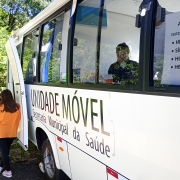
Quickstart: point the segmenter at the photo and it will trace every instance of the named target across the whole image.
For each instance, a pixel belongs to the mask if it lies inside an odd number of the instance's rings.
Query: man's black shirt
[[[114,63],[110,65],[108,72],[108,74],[112,74],[113,78],[113,82],[119,82],[120,84],[121,80],[131,80],[135,79],[138,74],[138,63],[134,61],[130,60],[128,60],[124,63],[121,63],[117,61]]]

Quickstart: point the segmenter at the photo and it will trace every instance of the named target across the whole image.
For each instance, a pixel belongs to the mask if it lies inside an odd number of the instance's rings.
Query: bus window
[[[34,31],[25,37],[24,43],[24,47],[23,62],[22,60],[23,66],[23,73],[24,81],[27,83],[31,83],[35,81],[36,81],[36,63],[37,59],[38,43],[39,30],[36,30]]]
[[[73,83],[95,83],[96,57],[96,50],[98,23],[99,16],[98,14],[100,5],[100,1],[99,0],[95,0],[95,1],[90,0],[88,1],[84,1],[77,6],[75,32],[74,36],[76,41],[73,51]]]
[[[107,84],[117,84],[121,86],[128,85],[138,85],[138,77],[139,47],[140,29],[136,28],[134,24],[135,24],[135,17],[138,10],[136,5],[129,1],[125,3],[121,1],[108,1],[105,3],[104,10],[106,13],[107,23],[104,25],[102,24],[101,34],[100,57],[99,73],[102,75],[103,79],[102,83]]]
[[[105,1],[103,5],[99,5],[101,1],[97,0],[95,1],[84,1],[77,6],[76,20],[75,31],[75,43],[73,51],[73,83],[83,83],[106,84],[117,84],[123,86],[127,84],[136,85],[138,84],[139,40],[140,34],[140,30],[135,27],[135,17],[138,11],[137,5],[133,2],[127,1],[127,3],[123,3],[122,1]],[[127,10],[131,7],[130,11]]]
[[[154,44],[154,50],[153,71],[153,75],[154,87],[174,87],[180,85],[180,77],[179,79],[180,73],[180,35],[179,28],[180,24],[179,20],[180,10],[180,1],[172,0],[170,4],[168,0],[159,0],[157,4],[156,17],[155,29]],[[162,13],[164,9],[164,15],[160,14]]]
[[[61,58],[60,60],[61,54],[61,50],[63,47],[61,43],[62,41],[62,34],[63,24],[64,14],[63,14],[58,17],[44,25],[42,43],[41,50],[40,69],[40,82],[47,82],[45,83],[51,82],[56,83],[60,83],[60,73],[60,66]],[[62,78],[62,82],[66,82],[66,78]]]

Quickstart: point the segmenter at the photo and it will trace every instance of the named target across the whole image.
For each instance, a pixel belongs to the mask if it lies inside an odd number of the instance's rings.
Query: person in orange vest
[[[20,105],[16,103],[14,99],[10,90],[6,89],[1,92],[0,111],[0,149],[1,155],[0,170],[0,174],[2,171],[2,175],[9,178],[12,177],[12,172],[10,168],[9,157],[9,153],[11,145],[13,141],[17,136],[17,130],[19,125],[20,119]]]

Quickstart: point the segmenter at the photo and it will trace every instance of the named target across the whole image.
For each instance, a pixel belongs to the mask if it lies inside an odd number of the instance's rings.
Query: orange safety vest
[[[0,138],[8,138],[17,137],[17,130],[19,125],[20,119],[20,107],[16,112],[12,113],[9,112],[3,111],[4,107],[3,103],[0,107]]]

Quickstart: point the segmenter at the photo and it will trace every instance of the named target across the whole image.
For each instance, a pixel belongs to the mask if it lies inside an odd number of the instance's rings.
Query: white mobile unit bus
[[[22,117],[18,134],[19,139],[24,148],[28,149],[28,137],[43,153],[41,168],[47,174],[47,179],[98,180],[180,180],[180,119],[179,115],[180,93],[180,0],[143,0],[83,0],[56,0],[19,30],[7,41],[6,46],[9,62],[8,88],[13,92],[17,102],[21,104]]]

